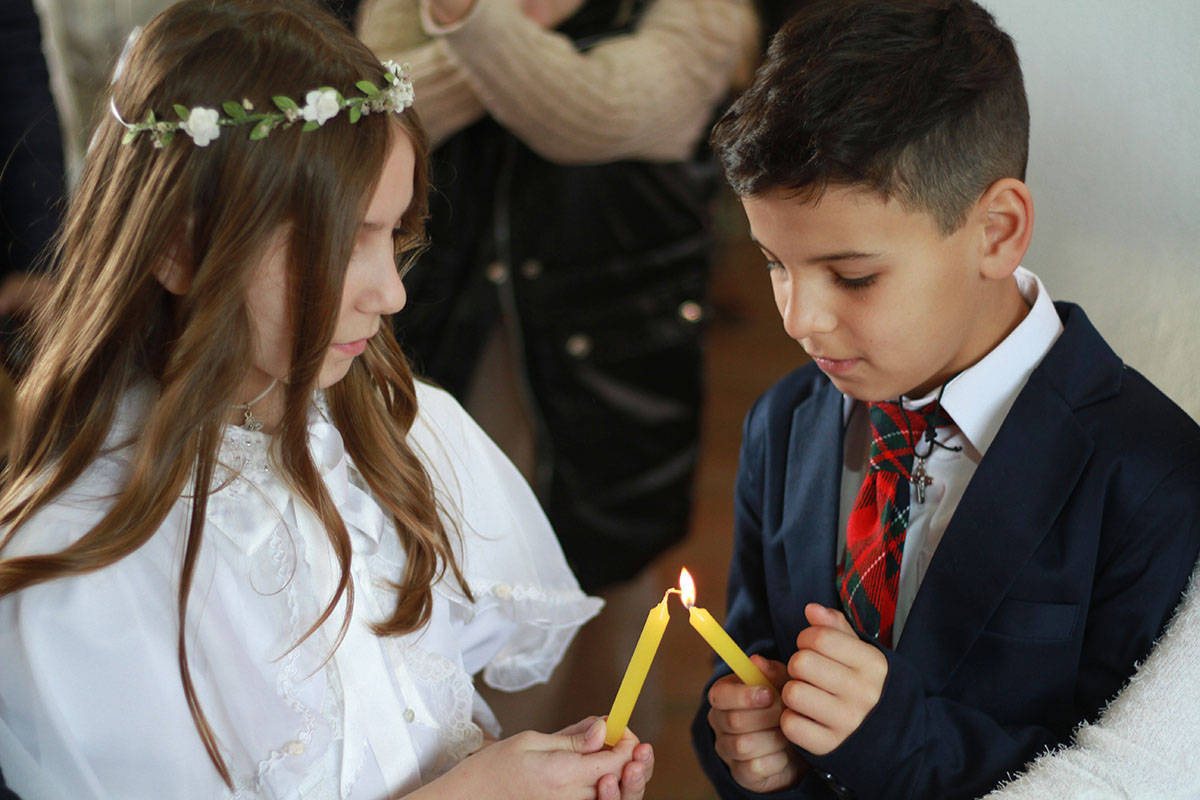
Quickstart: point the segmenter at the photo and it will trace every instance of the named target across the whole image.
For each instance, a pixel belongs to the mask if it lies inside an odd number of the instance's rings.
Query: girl
[[[446,394],[414,382],[386,320],[406,299],[395,256],[410,257],[421,241],[427,183],[424,134],[411,109],[411,86],[395,65],[383,66],[329,15],[297,0],[186,0],[151,21],[120,66],[57,252],[59,280],[39,322],[36,360],[20,390],[17,426],[0,506],[0,766],[18,795],[34,797],[336,797],[640,798],[652,767],[651,749],[629,734],[612,750],[602,750],[603,726],[590,718],[556,735],[525,733],[481,748],[495,721],[472,687],[473,673],[511,690],[545,679],[577,629],[600,605],[580,592],[535,501],[508,463]]]

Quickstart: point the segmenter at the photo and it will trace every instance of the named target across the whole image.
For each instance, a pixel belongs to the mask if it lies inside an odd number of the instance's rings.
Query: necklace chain
[[[924,437],[929,443],[927,451],[923,454],[918,453],[914,433],[908,415],[908,411],[903,404],[903,396],[896,401],[907,428],[907,440],[912,450],[915,461],[911,477],[915,490],[916,499],[917,503],[923,503],[925,499],[926,488],[932,484],[933,480],[928,474],[924,465],[925,460],[931,455],[936,446],[950,451],[957,452],[962,450],[963,446],[949,446],[937,441],[937,434],[936,425],[931,423],[927,425]],[[948,382],[943,383],[933,403],[935,411],[941,409],[941,400]]]
[[[278,383],[278,379],[273,379],[266,389],[255,398],[243,404],[234,404],[232,408],[244,411],[244,420],[241,426],[245,430],[254,432],[261,431],[264,425],[263,421],[255,417],[252,412],[252,406],[260,401],[268,395]]]

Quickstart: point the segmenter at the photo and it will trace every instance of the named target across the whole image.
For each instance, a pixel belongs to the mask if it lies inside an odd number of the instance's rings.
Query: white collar
[[[1012,332],[980,360],[957,375],[946,386],[940,403],[962,434],[981,455],[986,452],[1029,376],[1047,353],[1064,329],[1045,286],[1033,272],[1019,266],[1013,274],[1021,295],[1030,306],[1030,311]],[[905,408],[921,408],[938,396],[939,386],[924,397],[904,400]],[[848,421],[857,400],[844,394],[844,421]]]

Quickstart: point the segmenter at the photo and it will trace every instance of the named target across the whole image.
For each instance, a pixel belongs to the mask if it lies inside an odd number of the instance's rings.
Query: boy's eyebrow
[[[880,258],[884,253],[849,250],[818,255],[808,258],[804,263],[813,264]],[[751,233],[749,238],[772,260],[779,260],[771,251],[760,243]]]
[[[850,251],[842,251],[815,256],[807,259],[807,263],[811,264],[871,259],[878,258],[884,254],[876,252]]]

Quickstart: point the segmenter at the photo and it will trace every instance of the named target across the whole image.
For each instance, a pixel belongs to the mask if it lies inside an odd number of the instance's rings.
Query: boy
[[[1029,116],[1014,44],[987,12],[969,0],[815,2],[778,33],[752,86],[720,121],[711,138],[764,255],[784,327],[815,362],[781,379],[747,416],[736,491],[736,529],[726,626],[781,691],[745,686],[719,666],[692,729],[701,763],[723,797],[969,798],[979,796],[1039,751],[1063,740],[1119,690],[1170,615],[1200,550],[1200,428],[1136,372],[1123,366],[1076,305],[1052,303],[1037,276],[1019,267],[1032,235],[1033,204],[1025,179]]]

